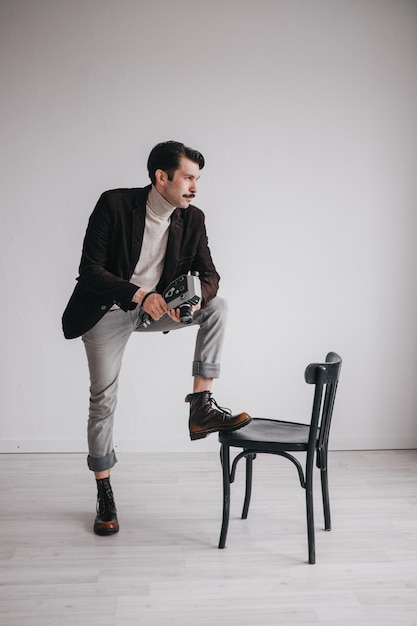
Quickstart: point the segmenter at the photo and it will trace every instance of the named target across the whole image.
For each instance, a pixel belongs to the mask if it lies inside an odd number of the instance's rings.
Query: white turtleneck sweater
[[[169,231],[171,216],[176,207],[167,202],[152,185],[146,204],[146,214],[145,227],[142,247],[139,259],[130,281],[145,291],[151,291],[155,289],[161,277],[163,269]]]

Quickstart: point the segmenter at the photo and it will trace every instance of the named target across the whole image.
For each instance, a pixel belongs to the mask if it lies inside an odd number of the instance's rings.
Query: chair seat
[[[257,450],[268,451],[288,450],[293,451],[305,451],[307,447],[310,430],[310,426],[298,423],[261,418],[253,418],[251,422],[246,426],[236,431],[229,432],[221,432],[219,435],[219,441],[231,446]]]

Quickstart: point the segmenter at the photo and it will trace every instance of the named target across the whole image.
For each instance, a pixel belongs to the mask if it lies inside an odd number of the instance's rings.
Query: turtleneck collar
[[[168,217],[172,214],[176,207],[170,204],[156,189],[153,184],[148,195],[147,201],[147,205],[150,210],[161,218]]]

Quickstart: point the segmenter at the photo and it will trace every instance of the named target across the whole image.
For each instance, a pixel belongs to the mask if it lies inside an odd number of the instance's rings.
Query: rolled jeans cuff
[[[207,363],[199,361],[194,361],[193,363],[192,376],[199,376],[210,379],[213,378],[219,378],[220,374],[220,364],[216,363]]]
[[[97,457],[92,457],[88,454],[87,462],[89,469],[95,472],[99,472],[104,471],[113,467],[117,462],[117,458],[113,449],[112,452],[103,457],[95,458]]]

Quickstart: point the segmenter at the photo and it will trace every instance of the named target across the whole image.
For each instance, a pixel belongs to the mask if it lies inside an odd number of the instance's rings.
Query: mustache
[[[184,194],[184,197],[189,198],[195,198],[196,194]]]

